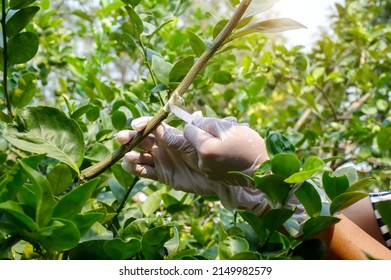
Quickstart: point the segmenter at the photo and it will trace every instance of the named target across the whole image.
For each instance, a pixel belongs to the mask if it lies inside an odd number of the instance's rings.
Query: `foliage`
[[[214,197],[202,197],[173,190],[167,186],[131,176],[117,163],[97,178],[84,183],[78,181],[81,170],[100,161],[119,146],[112,134],[128,127],[132,119],[156,113],[167,100],[173,90],[229,20],[222,15],[205,12],[204,6],[189,0],[167,1],[59,1],[11,0],[2,2],[0,60],[3,76],[0,97],[0,257],[8,259],[222,259],[323,258],[324,246],[313,236],[339,221],[335,216],[343,209],[366,196],[368,191],[388,189],[390,184],[390,58],[390,24],[385,2],[347,0],[345,5],[336,4],[337,12],[333,25],[334,37],[325,33],[308,54],[299,46],[289,49],[279,42],[270,40],[259,32],[288,30],[301,25],[289,19],[263,21],[252,8],[239,23],[233,34],[197,77],[184,97],[189,110],[202,110],[206,116],[234,116],[256,129],[265,138],[270,159],[261,166],[253,178],[256,186],[266,194],[274,208],[260,218],[249,212],[225,210]],[[305,208],[307,216],[298,221],[290,203],[293,193]],[[265,10],[276,1],[260,1],[254,7]],[[389,213],[390,204],[382,204],[380,211]],[[180,121],[171,117],[167,121],[179,127]],[[228,5],[221,8],[224,15],[233,8]],[[296,238],[301,221],[303,238]],[[210,10],[217,10],[212,2]],[[283,234],[282,224],[288,232]]]

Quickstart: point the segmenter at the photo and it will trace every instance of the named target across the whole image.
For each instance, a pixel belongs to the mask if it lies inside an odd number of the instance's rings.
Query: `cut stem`
[[[215,39],[210,47],[204,51],[204,52],[192,67],[184,78],[174,91],[180,96],[183,96],[194,80],[210,59],[223,44],[226,39],[228,38],[250,4],[252,0],[243,0],[238,7],[231,18],[223,29]],[[129,143],[123,145],[102,161],[81,171],[80,178],[79,176],[81,182],[94,178],[102,173],[107,169],[114,164],[124,156],[124,154],[130,151],[134,148],[154,130],[169,114],[169,107],[167,102],[166,105],[158,111],[156,115],[149,121],[146,127],[142,132],[138,132]],[[167,101],[171,103],[171,100]]]

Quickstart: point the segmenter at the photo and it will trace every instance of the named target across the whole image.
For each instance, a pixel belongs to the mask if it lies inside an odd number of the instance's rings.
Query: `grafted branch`
[[[176,95],[183,96],[194,80],[210,59],[220,48],[224,42],[230,35],[242,17],[252,0],[243,0],[237,8],[233,15],[226,25],[215,39],[209,48],[206,49],[174,91]],[[168,103],[172,101],[170,99],[156,114],[148,123],[144,131],[137,133],[130,142],[120,147],[110,155],[98,163],[83,170],[80,176],[80,181],[85,181],[94,178],[102,173],[122,158],[124,154],[130,151],[134,148],[144,139],[165,119],[166,119],[169,113],[169,108]]]

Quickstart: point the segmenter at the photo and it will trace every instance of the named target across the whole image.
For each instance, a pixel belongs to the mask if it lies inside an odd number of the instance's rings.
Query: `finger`
[[[233,123],[237,123],[237,118],[232,116],[228,117],[227,117],[222,120],[225,120]]]
[[[123,145],[129,142],[133,138],[136,133],[135,131],[129,130],[122,130],[118,132],[116,136],[116,139]]]
[[[193,117],[203,117],[202,111],[196,111],[192,113]]]
[[[154,166],[153,156],[149,153],[143,152],[133,151],[131,151],[125,154],[125,160],[129,163],[134,163],[138,164]]]
[[[222,119],[210,117],[197,117],[193,119],[193,124],[200,129],[205,131],[213,136],[221,139],[227,136],[228,131],[235,127],[236,126],[240,125],[235,122],[233,122]]]
[[[184,129],[184,136],[187,140],[189,142],[198,150],[201,145],[207,141],[210,141],[211,139],[215,139],[215,137],[209,133],[196,126],[191,124],[187,124]]]
[[[157,180],[157,174],[155,168],[151,166],[138,164],[134,162],[130,162],[130,163],[124,159],[122,163],[122,165],[123,169],[136,176],[137,176],[154,180]]]
[[[188,151],[193,150],[193,149],[190,144],[186,139],[183,134],[183,132],[179,130],[164,123],[163,123],[157,127],[154,131],[153,133],[156,137],[156,141],[173,150],[184,151]]]
[[[149,116],[144,116],[136,119],[135,119],[131,122],[131,126],[135,131],[139,132],[145,129],[147,123],[153,118]]]
[[[132,140],[134,136],[137,132],[133,130],[121,130],[123,131],[119,131],[116,136],[117,140],[122,144],[120,145],[124,145],[128,143]],[[153,135],[148,135],[144,140],[139,143],[137,147],[147,151],[151,151],[153,146],[154,146],[155,140]]]

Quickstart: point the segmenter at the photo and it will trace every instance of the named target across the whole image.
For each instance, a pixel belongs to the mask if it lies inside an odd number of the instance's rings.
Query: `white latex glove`
[[[263,194],[258,190],[236,184],[240,181],[247,183],[240,175],[226,174],[232,170],[241,171],[251,175],[267,156],[263,139],[254,131],[248,127],[229,120],[223,120],[215,118],[196,117],[193,125],[187,124],[183,132],[164,123],[160,125],[145,139],[138,145],[143,151],[131,151],[124,156],[123,168],[134,175],[160,181],[180,191],[190,192],[201,195],[217,195],[225,207],[229,209],[242,209],[251,211],[257,214],[261,214],[267,206],[267,202]],[[117,134],[117,138],[122,145],[129,142],[136,132],[144,129],[151,117],[143,117],[132,121],[132,128],[136,131],[121,131]]]
[[[195,117],[192,124],[187,124],[184,129],[184,136],[195,150],[198,156],[198,160],[197,164],[200,171],[213,180],[229,184],[236,184],[244,186],[252,183],[243,176],[238,174],[230,174],[229,171],[237,171],[252,176],[262,162],[266,161],[268,157],[264,140],[258,133],[247,126],[237,123],[236,119],[222,120],[217,118],[199,117]]]

